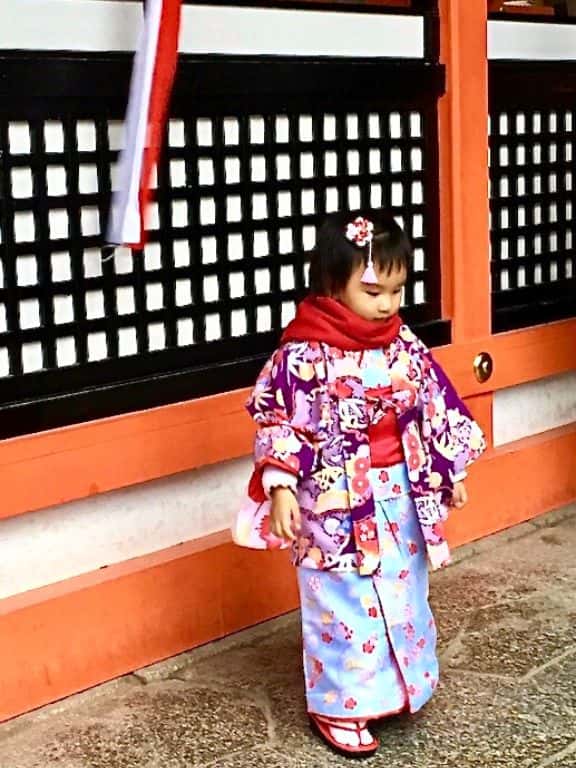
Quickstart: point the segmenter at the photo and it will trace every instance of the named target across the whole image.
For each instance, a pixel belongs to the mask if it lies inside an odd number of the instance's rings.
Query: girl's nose
[[[383,314],[389,313],[391,309],[391,302],[390,297],[381,294],[379,302],[379,312]]]

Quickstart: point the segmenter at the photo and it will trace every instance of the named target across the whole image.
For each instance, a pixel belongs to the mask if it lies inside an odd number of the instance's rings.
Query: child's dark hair
[[[390,214],[382,209],[361,211],[333,213],[325,220],[318,233],[317,243],[311,258],[310,269],[310,293],[323,296],[335,296],[343,290],[355,269],[367,259],[368,246],[360,247],[346,238],[346,226],[358,216],[368,219],[374,226],[372,248],[373,259],[378,270],[388,273],[396,269],[408,271],[412,262],[413,251],[407,235]]]

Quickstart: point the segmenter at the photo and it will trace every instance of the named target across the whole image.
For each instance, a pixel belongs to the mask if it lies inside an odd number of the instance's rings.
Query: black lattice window
[[[327,212],[370,206],[389,206],[415,242],[415,264],[405,295],[405,314],[411,322],[422,325],[432,341],[446,341],[447,326],[440,321],[437,246],[435,96],[406,99],[393,92],[390,99],[334,98],[334,77],[347,72],[345,64],[309,64],[318,98],[292,93],[293,78],[307,74],[303,63],[276,66],[251,64],[244,81],[237,75],[242,63],[183,62],[167,133],[167,147],[157,174],[149,224],[151,240],[142,254],[119,249],[112,256],[101,245],[121,137],[121,108],[105,98],[81,109],[70,96],[53,100],[45,93],[43,105],[20,96],[0,124],[1,175],[0,402],[6,409],[3,434],[30,429],[21,413],[28,412],[35,428],[227,390],[249,384],[305,292],[309,252],[314,246],[317,227]],[[129,62],[116,56],[113,60],[82,62],[83,76],[126,86]],[[370,79],[390,76],[390,64],[374,63],[361,71]],[[420,64],[407,74],[405,84],[414,88],[419,70],[431,86],[430,73]],[[189,89],[187,78],[205,75],[205,89]],[[23,400],[45,400],[43,409],[24,408]],[[229,82],[234,71],[238,81],[229,94],[218,83]],[[54,58],[51,65],[71,67],[78,62]],[[347,73],[350,89],[358,73]],[[9,73],[19,72],[17,56]],[[71,414],[70,396],[78,406]]]
[[[492,101],[490,143],[492,276],[494,304],[494,328],[498,331],[540,323],[576,314],[576,266],[574,213],[575,209],[576,91],[567,97],[573,87],[576,68],[559,65],[538,67],[541,76],[534,77],[534,65],[526,64],[524,87],[517,88],[524,64],[518,62],[516,75],[511,76],[511,65],[493,65],[495,96]],[[506,76],[511,80],[506,88]]]

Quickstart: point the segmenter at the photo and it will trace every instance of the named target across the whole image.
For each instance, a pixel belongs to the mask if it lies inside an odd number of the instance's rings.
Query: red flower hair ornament
[[[368,246],[367,266],[361,278],[361,282],[365,284],[378,284],[378,279],[375,272],[372,251],[372,246],[374,226],[373,222],[362,217],[358,217],[347,225],[345,235],[348,240],[361,248]]]

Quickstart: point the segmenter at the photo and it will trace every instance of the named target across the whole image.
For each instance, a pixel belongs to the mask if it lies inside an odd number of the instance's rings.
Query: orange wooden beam
[[[453,345],[436,350],[435,355],[441,364],[446,368],[460,393],[465,397],[480,395],[576,370],[576,319],[572,319],[517,331],[512,331]],[[484,384],[479,383],[475,378],[473,366],[474,358],[480,352],[488,352],[494,361],[494,371],[492,377]]]
[[[440,0],[441,44],[441,59],[446,68],[447,90],[439,105],[441,239],[444,316],[452,317],[452,339],[455,344],[491,334],[489,241],[488,160],[488,73],[487,50],[487,0]]]
[[[0,443],[0,481],[5,487],[4,503],[0,509],[0,518],[7,517],[120,488],[245,455],[250,452],[252,435],[250,422],[244,410],[246,390],[228,393],[140,412],[12,439]]]
[[[487,8],[485,0],[474,0],[464,3],[459,0],[440,0],[439,6],[441,27],[441,61],[445,64],[447,89],[439,104],[439,123],[441,239],[442,300],[443,316],[452,318],[452,346],[438,353],[462,395],[475,395],[468,404],[484,431],[490,446],[492,442],[493,381],[481,387],[474,377],[473,367],[474,359],[482,350],[476,339],[489,338],[491,334],[488,168],[488,74],[487,51]]]
[[[493,396],[491,393],[486,395],[477,395],[466,399],[466,404],[470,410],[473,417],[480,426],[486,438],[488,446],[493,446]]]
[[[287,553],[253,552],[233,546],[225,532],[0,601],[0,678],[2,682],[0,721],[14,716],[293,609],[297,606],[295,578]],[[452,545],[461,544],[532,518],[576,498],[576,428],[564,429],[522,441],[496,451],[472,469],[468,484],[471,496],[469,508],[453,514],[448,527]]]

